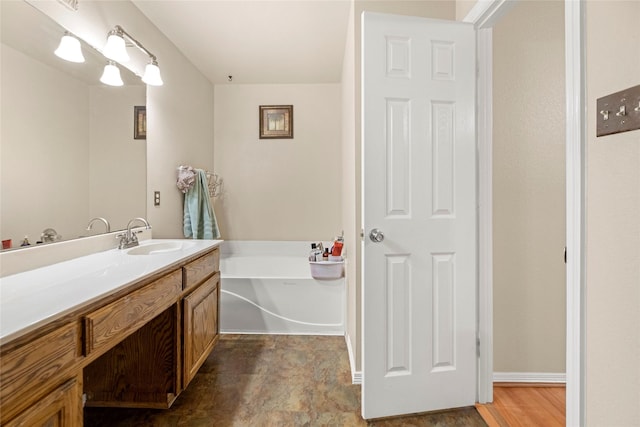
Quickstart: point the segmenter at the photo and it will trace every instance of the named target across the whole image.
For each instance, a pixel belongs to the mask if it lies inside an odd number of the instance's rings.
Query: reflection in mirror
[[[81,41],[86,63],[71,63],[53,54],[66,30],[42,13],[24,1],[0,1],[1,33],[1,56],[0,191],[0,236],[4,244],[11,238],[13,248],[18,247],[27,235],[32,245],[41,240],[43,230],[51,229],[64,240],[102,233],[106,230],[98,224],[87,230],[91,218],[104,217],[110,222],[112,231],[123,229],[132,217],[146,217],[146,140],[134,139],[134,106],[146,105],[146,86],[132,73],[120,65],[124,87],[105,86],[99,80],[107,60],[95,49]]]

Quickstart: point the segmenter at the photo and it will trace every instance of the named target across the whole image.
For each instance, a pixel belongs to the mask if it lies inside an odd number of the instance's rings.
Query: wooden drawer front
[[[82,425],[83,420],[82,411],[82,389],[81,382],[76,378],[69,380],[27,409],[19,416],[8,423],[4,424],[7,427],[30,426],[38,426],[47,427],[51,426],[70,427],[74,427]]]
[[[21,404],[25,396],[32,396],[35,389],[43,389],[50,380],[70,369],[80,360],[80,329],[78,323],[72,323],[56,330],[25,345],[1,354],[1,363],[0,382],[1,386],[0,399],[3,414],[2,419],[11,411],[9,401],[14,401]]]
[[[183,289],[187,289],[199,283],[204,279],[215,272],[219,270],[219,251],[216,247],[216,249],[192,262],[183,267]]]
[[[205,282],[192,293],[184,299],[184,308],[183,312],[184,318],[184,364],[185,368],[184,375],[185,387],[189,383],[212,350],[218,336],[219,325],[218,321],[219,287],[219,274],[216,274]]]
[[[168,275],[98,310],[85,317],[85,338],[84,349],[86,355],[103,347],[109,348],[115,345],[176,302],[181,290],[181,271],[177,270]]]

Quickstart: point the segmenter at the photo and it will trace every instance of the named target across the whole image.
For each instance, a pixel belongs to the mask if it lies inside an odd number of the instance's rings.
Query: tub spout
[[[91,230],[93,225],[96,221],[100,221],[104,224],[106,229],[105,233],[110,233],[110,225],[108,221],[105,218],[101,217],[95,217],[89,221],[88,225],[86,229],[87,231]]]

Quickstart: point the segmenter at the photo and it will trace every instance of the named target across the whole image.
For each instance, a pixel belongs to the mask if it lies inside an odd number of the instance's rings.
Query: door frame
[[[586,81],[585,50],[585,0],[565,0],[565,52],[566,136],[566,244],[567,250],[566,271],[566,426],[584,426],[585,416],[585,292],[585,192]],[[493,273],[492,204],[492,27],[516,2],[504,0],[479,0],[462,22],[473,23],[478,32],[478,99],[477,135],[478,151],[478,328],[479,347],[478,374],[478,403],[485,403],[493,400]]]

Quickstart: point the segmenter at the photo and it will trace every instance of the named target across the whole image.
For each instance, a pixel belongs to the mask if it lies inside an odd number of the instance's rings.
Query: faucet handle
[[[126,244],[127,238],[127,237],[126,233],[119,233],[115,235],[116,240],[117,239],[121,239],[119,241],[118,249],[124,249]]]

